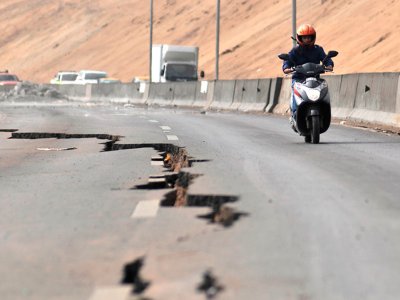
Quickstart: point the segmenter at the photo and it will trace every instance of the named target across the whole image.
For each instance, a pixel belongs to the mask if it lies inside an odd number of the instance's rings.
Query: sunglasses
[[[302,41],[303,40],[308,39],[313,40],[314,38],[315,37],[311,35],[307,35],[305,36],[301,36]]]

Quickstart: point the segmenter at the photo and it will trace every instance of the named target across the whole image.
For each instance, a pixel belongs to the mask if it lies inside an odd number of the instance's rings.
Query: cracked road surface
[[[140,258],[145,258],[139,275],[148,284],[141,296],[151,299],[206,299],[205,293],[200,293],[204,274],[212,273],[220,290],[215,299],[333,299],[394,299],[400,296],[400,137],[334,125],[321,138],[321,145],[309,145],[290,130],[287,119],[275,116],[215,113],[201,114],[195,111],[61,103],[36,105],[0,103],[0,244],[0,299],[64,300],[109,299],[137,299],[130,286],[122,285],[124,266]],[[190,156],[203,161],[184,169],[192,174],[200,174],[189,187],[189,194],[224,195],[238,197],[238,201],[228,205],[247,215],[228,228],[208,222],[199,216],[211,213],[208,207],[159,207],[159,202],[170,189],[134,189],[138,185],[147,184],[150,176],[164,172],[162,165],[152,164],[150,159],[159,153],[151,148],[132,149],[103,152],[105,140],[93,138],[47,139],[9,139],[12,133],[6,129],[16,129],[20,132],[121,135],[120,144],[169,143],[185,147]],[[69,151],[39,151],[38,148],[57,149],[75,148]]]

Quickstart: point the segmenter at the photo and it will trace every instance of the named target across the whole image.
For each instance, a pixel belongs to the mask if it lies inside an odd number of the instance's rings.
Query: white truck
[[[198,64],[199,48],[194,46],[187,46],[160,44],[155,44],[152,48],[151,82],[187,81],[198,81]],[[204,78],[204,72],[202,70],[199,77]]]

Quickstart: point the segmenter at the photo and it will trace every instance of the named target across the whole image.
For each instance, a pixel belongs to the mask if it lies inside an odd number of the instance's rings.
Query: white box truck
[[[151,82],[187,81],[198,81],[198,64],[199,48],[194,46],[183,46],[162,44],[158,44],[152,46],[152,69]],[[204,78],[204,72],[200,71],[200,77]]]

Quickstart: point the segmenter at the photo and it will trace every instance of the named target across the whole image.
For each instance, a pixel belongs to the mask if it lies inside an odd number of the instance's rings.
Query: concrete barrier
[[[205,108],[207,105],[207,96],[211,86],[213,86],[213,82],[203,81],[198,81],[196,85],[196,89],[194,102],[192,103],[192,107],[203,108]]]
[[[355,108],[358,108],[378,111],[391,112],[395,112],[396,106],[396,99],[398,83],[399,73],[371,73],[369,74],[360,74],[359,79],[355,104]]]
[[[241,104],[242,104],[244,91],[245,91],[245,80],[236,80],[234,92],[233,101],[231,107],[230,105],[230,109],[234,110],[238,110]]]
[[[339,107],[340,105],[340,90],[341,86],[342,76],[338,75],[329,75],[327,76],[323,76],[323,79],[325,79],[328,85],[330,98],[330,102],[332,107]]]
[[[274,107],[275,107],[279,100],[280,93],[282,88],[282,84],[283,78],[279,77],[271,79],[271,81],[267,105],[265,109],[266,112],[271,113]]]
[[[60,93],[65,95],[69,97],[70,99],[74,100],[87,101],[91,99],[91,85],[86,85],[88,86],[82,85],[77,85],[73,84],[75,85],[50,85],[54,88],[57,89]]]
[[[264,111],[267,104],[268,92],[269,92],[270,80],[267,81],[267,83],[263,82],[261,83],[265,86],[259,87],[260,80],[248,80],[244,81],[242,98],[242,102],[238,108],[241,111]],[[262,92],[261,87],[263,90]]]
[[[216,84],[216,81],[215,81],[208,82],[207,100],[206,105],[204,108],[207,109],[209,109],[213,101],[214,97],[214,92]]]
[[[235,84],[236,82],[232,80],[221,80],[215,82],[213,98],[212,102],[210,106],[213,109],[229,109],[232,104],[233,100],[233,97],[235,89]]]
[[[148,100],[150,91],[150,83],[148,82],[141,82],[139,86],[139,93],[142,94],[141,104],[146,104]]]
[[[276,104],[272,106],[273,107],[266,111],[278,114],[285,114],[289,113],[289,109],[291,94],[291,83],[292,79],[290,78],[283,78],[280,93]]]
[[[356,93],[357,91],[359,75],[357,74],[349,74],[345,75],[342,75],[341,84],[339,94],[339,98],[338,103],[335,104],[335,106],[343,108],[348,108],[353,109],[355,105]]]
[[[92,85],[91,90],[91,100],[108,100],[112,102],[119,103],[143,103],[143,93],[140,93],[140,83],[109,83],[103,84]]]
[[[378,104],[375,100],[378,94],[381,87],[381,81],[377,78],[372,78],[375,77],[371,74],[359,74],[359,78],[358,83],[356,94],[355,105],[354,107],[358,109],[365,109],[378,110]]]
[[[196,94],[196,92],[197,82],[178,82],[174,83],[174,88],[173,105],[179,105],[177,106],[187,107],[192,106],[195,100]]]
[[[339,94],[337,98],[335,92],[336,91],[330,92],[331,98],[332,116],[337,118],[341,118],[345,119],[351,114],[354,108],[358,83],[358,78],[359,78],[358,74],[346,74],[348,75],[332,76],[329,77],[341,77],[340,81]],[[328,81],[328,85],[333,82]]]
[[[382,85],[381,90],[379,95],[380,101],[380,103],[379,110],[389,112],[396,112],[396,107],[397,105],[396,100],[398,91],[399,79],[400,73],[383,73],[382,76]]]
[[[148,97],[146,103],[150,105],[154,105],[155,104],[163,106],[170,105],[172,105],[173,100],[174,96],[174,87],[173,83],[151,83],[149,87],[149,92]]]
[[[354,109],[349,113],[347,114],[346,118],[356,121],[373,123],[376,124],[383,124],[393,126],[400,126],[400,118],[398,113],[396,113],[397,106],[396,97],[397,99],[399,80],[399,73],[369,73],[365,74],[359,74],[358,84],[356,93]]]

